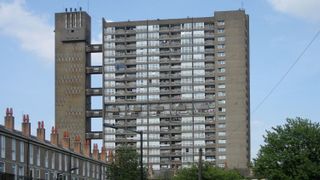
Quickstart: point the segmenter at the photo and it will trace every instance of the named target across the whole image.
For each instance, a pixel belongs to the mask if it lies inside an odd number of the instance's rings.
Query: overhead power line
[[[280,79],[272,88],[269,92],[256,107],[255,109],[254,107],[252,114],[256,112],[265,102],[270,96],[277,88],[283,81],[296,64],[298,63],[301,58],[313,43],[316,40],[320,33],[320,30],[318,30],[316,34],[315,34],[311,40],[299,55],[296,59],[291,65],[288,69],[283,75]]]

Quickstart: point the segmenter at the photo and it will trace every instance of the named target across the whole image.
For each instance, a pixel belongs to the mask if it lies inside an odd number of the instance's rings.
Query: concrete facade
[[[81,136],[81,139],[85,139],[85,133],[91,130],[91,124],[86,114],[87,109],[90,109],[90,99],[86,95],[86,88],[90,86],[90,77],[87,76],[86,71],[86,67],[90,65],[90,55],[86,51],[86,47],[91,41],[91,19],[87,13],[80,11],[76,12],[57,13],[55,16],[55,124],[58,130],[59,134],[61,134],[65,131],[70,132],[71,139],[73,139],[77,133]]]
[[[187,167],[199,161],[199,148],[203,150],[202,159],[220,167],[235,168],[247,173],[250,157],[250,115],[249,60],[249,18],[243,10],[215,12],[212,17],[116,22],[107,22],[103,20],[103,40],[102,45],[90,45],[90,17],[84,12],[80,12],[85,23],[79,28],[86,30],[70,33],[75,27],[70,28],[66,21],[67,17],[78,18],[69,12],[56,14],[56,126],[63,130],[67,129],[71,134],[81,134],[81,138],[92,139],[103,139],[104,146],[113,152],[117,147],[125,144],[138,149],[140,147],[138,135],[105,127],[99,132],[90,132],[90,117],[102,117],[104,123],[114,124],[119,127],[137,131],[143,131],[143,137],[144,163],[154,170],[175,170],[181,167]],[[91,67],[89,54],[95,52],[103,52],[103,66]],[[103,96],[103,110],[92,110],[90,106],[90,96]],[[90,88],[90,74],[103,74],[102,88]],[[72,23],[81,22],[77,20]]]

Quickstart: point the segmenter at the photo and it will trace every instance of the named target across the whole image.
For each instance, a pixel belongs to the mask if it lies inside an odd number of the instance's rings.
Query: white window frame
[[[11,144],[12,142],[11,147],[11,152],[12,150],[11,157],[12,155],[11,159],[14,161],[16,161],[16,139],[12,139]]]
[[[22,141],[21,140],[19,144],[20,146],[20,162],[24,163],[22,162],[24,162],[24,149],[25,151],[24,146],[24,142]]]

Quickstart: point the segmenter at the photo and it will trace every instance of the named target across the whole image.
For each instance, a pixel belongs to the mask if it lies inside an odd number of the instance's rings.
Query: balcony
[[[173,139],[177,140],[181,140],[181,135],[175,135],[177,136],[172,136]]]
[[[208,69],[214,69],[214,65],[206,65],[205,69],[207,70]]]
[[[160,43],[161,46],[166,47],[172,47],[181,46],[181,43],[175,42],[176,43],[168,42],[166,43]]]
[[[186,110],[186,106],[182,105],[180,106],[175,106],[174,105],[173,110]]]
[[[214,53],[214,50],[216,49],[212,48],[206,48],[205,51],[205,53]]]
[[[160,128],[160,132],[169,132],[169,129],[167,128]]]
[[[169,70],[171,66],[167,65],[165,66],[160,66],[160,70]]]
[[[169,125],[170,123],[170,121],[166,120],[160,120],[160,124],[163,125]],[[167,128],[166,130],[168,130]]]
[[[181,69],[181,66],[179,65],[175,65],[171,66],[171,69]]]
[[[214,45],[214,41],[212,40],[206,40],[205,43],[205,45]]]
[[[181,132],[181,128],[172,128],[170,132]],[[181,145],[180,144],[180,146],[181,146]]]
[[[125,34],[125,30],[123,29],[117,29],[116,31],[115,29],[115,34]]]
[[[214,30],[214,25],[208,25],[210,24],[206,25],[205,25],[204,29],[205,27],[205,30]]]
[[[160,27],[160,31],[169,31],[170,30],[169,27]]]
[[[215,154],[215,152],[213,151],[206,151],[205,154],[205,156],[214,156]]]
[[[208,124],[214,124],[216,122],[213,120],[205,120],[205,123]]]
[[[134,71],[138,70],[134,67],[130,68],[125,69],[128,71]]]
[[[160,62],[167,62],[171,60],[168,58],[162,58],[161,57]]]
[[[171,155],[174,156],[181,156],[182,152],[181,154],[181,151],[174,151],[176,152],[171,152]],[[175,160],[174,159],[174,161],[175,161]]]
[[[208,56],[206,56],[205,59],[206,61],[210,61],[214,60],[214,56],[210,55]]]
[[[208,76],[214,76],[215,75],[214,72],[206,72],[205,75]]]
[[[107,107],[106,112],[119,112],[119,108],[108,108]]]
[[[205,33],[205,37],[208,38],[213,38],[214,37],[214,33]]]
[[[154,106],[156,107],[151,107],[150,110],[153,111],[163,111],[164,109],[164,107],[162,106]]]
[[[169,141],[170,139],[170,137],[168,136],[167,136],[160,137],[160,140],[163,141]]]
[[[162,160],[162,158],[160,162],[160,163],[165,164],[170,164],[172,162],[168,159]]]

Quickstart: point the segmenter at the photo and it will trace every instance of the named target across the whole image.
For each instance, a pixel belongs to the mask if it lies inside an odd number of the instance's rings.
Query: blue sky
[[[89,11],[92,18],[92,33],[93,41],[97,43],[101,42],[101,17],[114,21],[124,21],[128,20],[176,18],[204,16],[212,16],[214,11],[221,10],[235,10],[243,7],[250,16],[250,26],[251,110],[255,109],[262,100],[288,69],[320,28],[320,1],[316,0],[241,0],[219,0],[106,0],[73,0],[65,1],[51,0],[44,1],[0,0],[0,81],[1,85],[0,92],[0,110],[4,116],[6,107],[13,107],[16,118],[16,127],[19,128],[23,113],[29,113],[33,126],[34,135],[37,121],[44,120],[47,128],[47,138],[49,138],[49,129],[54,123],[54,13],[63,11],[67,7],[77,8],[81,5],[83,10]],[[280,85],[258,110],[251,114],[251,145],[252,157],[255,157],[260,145],[263,144],[263,135],[266,129],[284,123],[287,117],[303,117],[319,122],[320,112],[320,98],[318,94],[320,90],[320,66],[319,57],[320,37],[318,37],[300,60]],[[98,63],[100,56],[95,56],[94,61]]]

